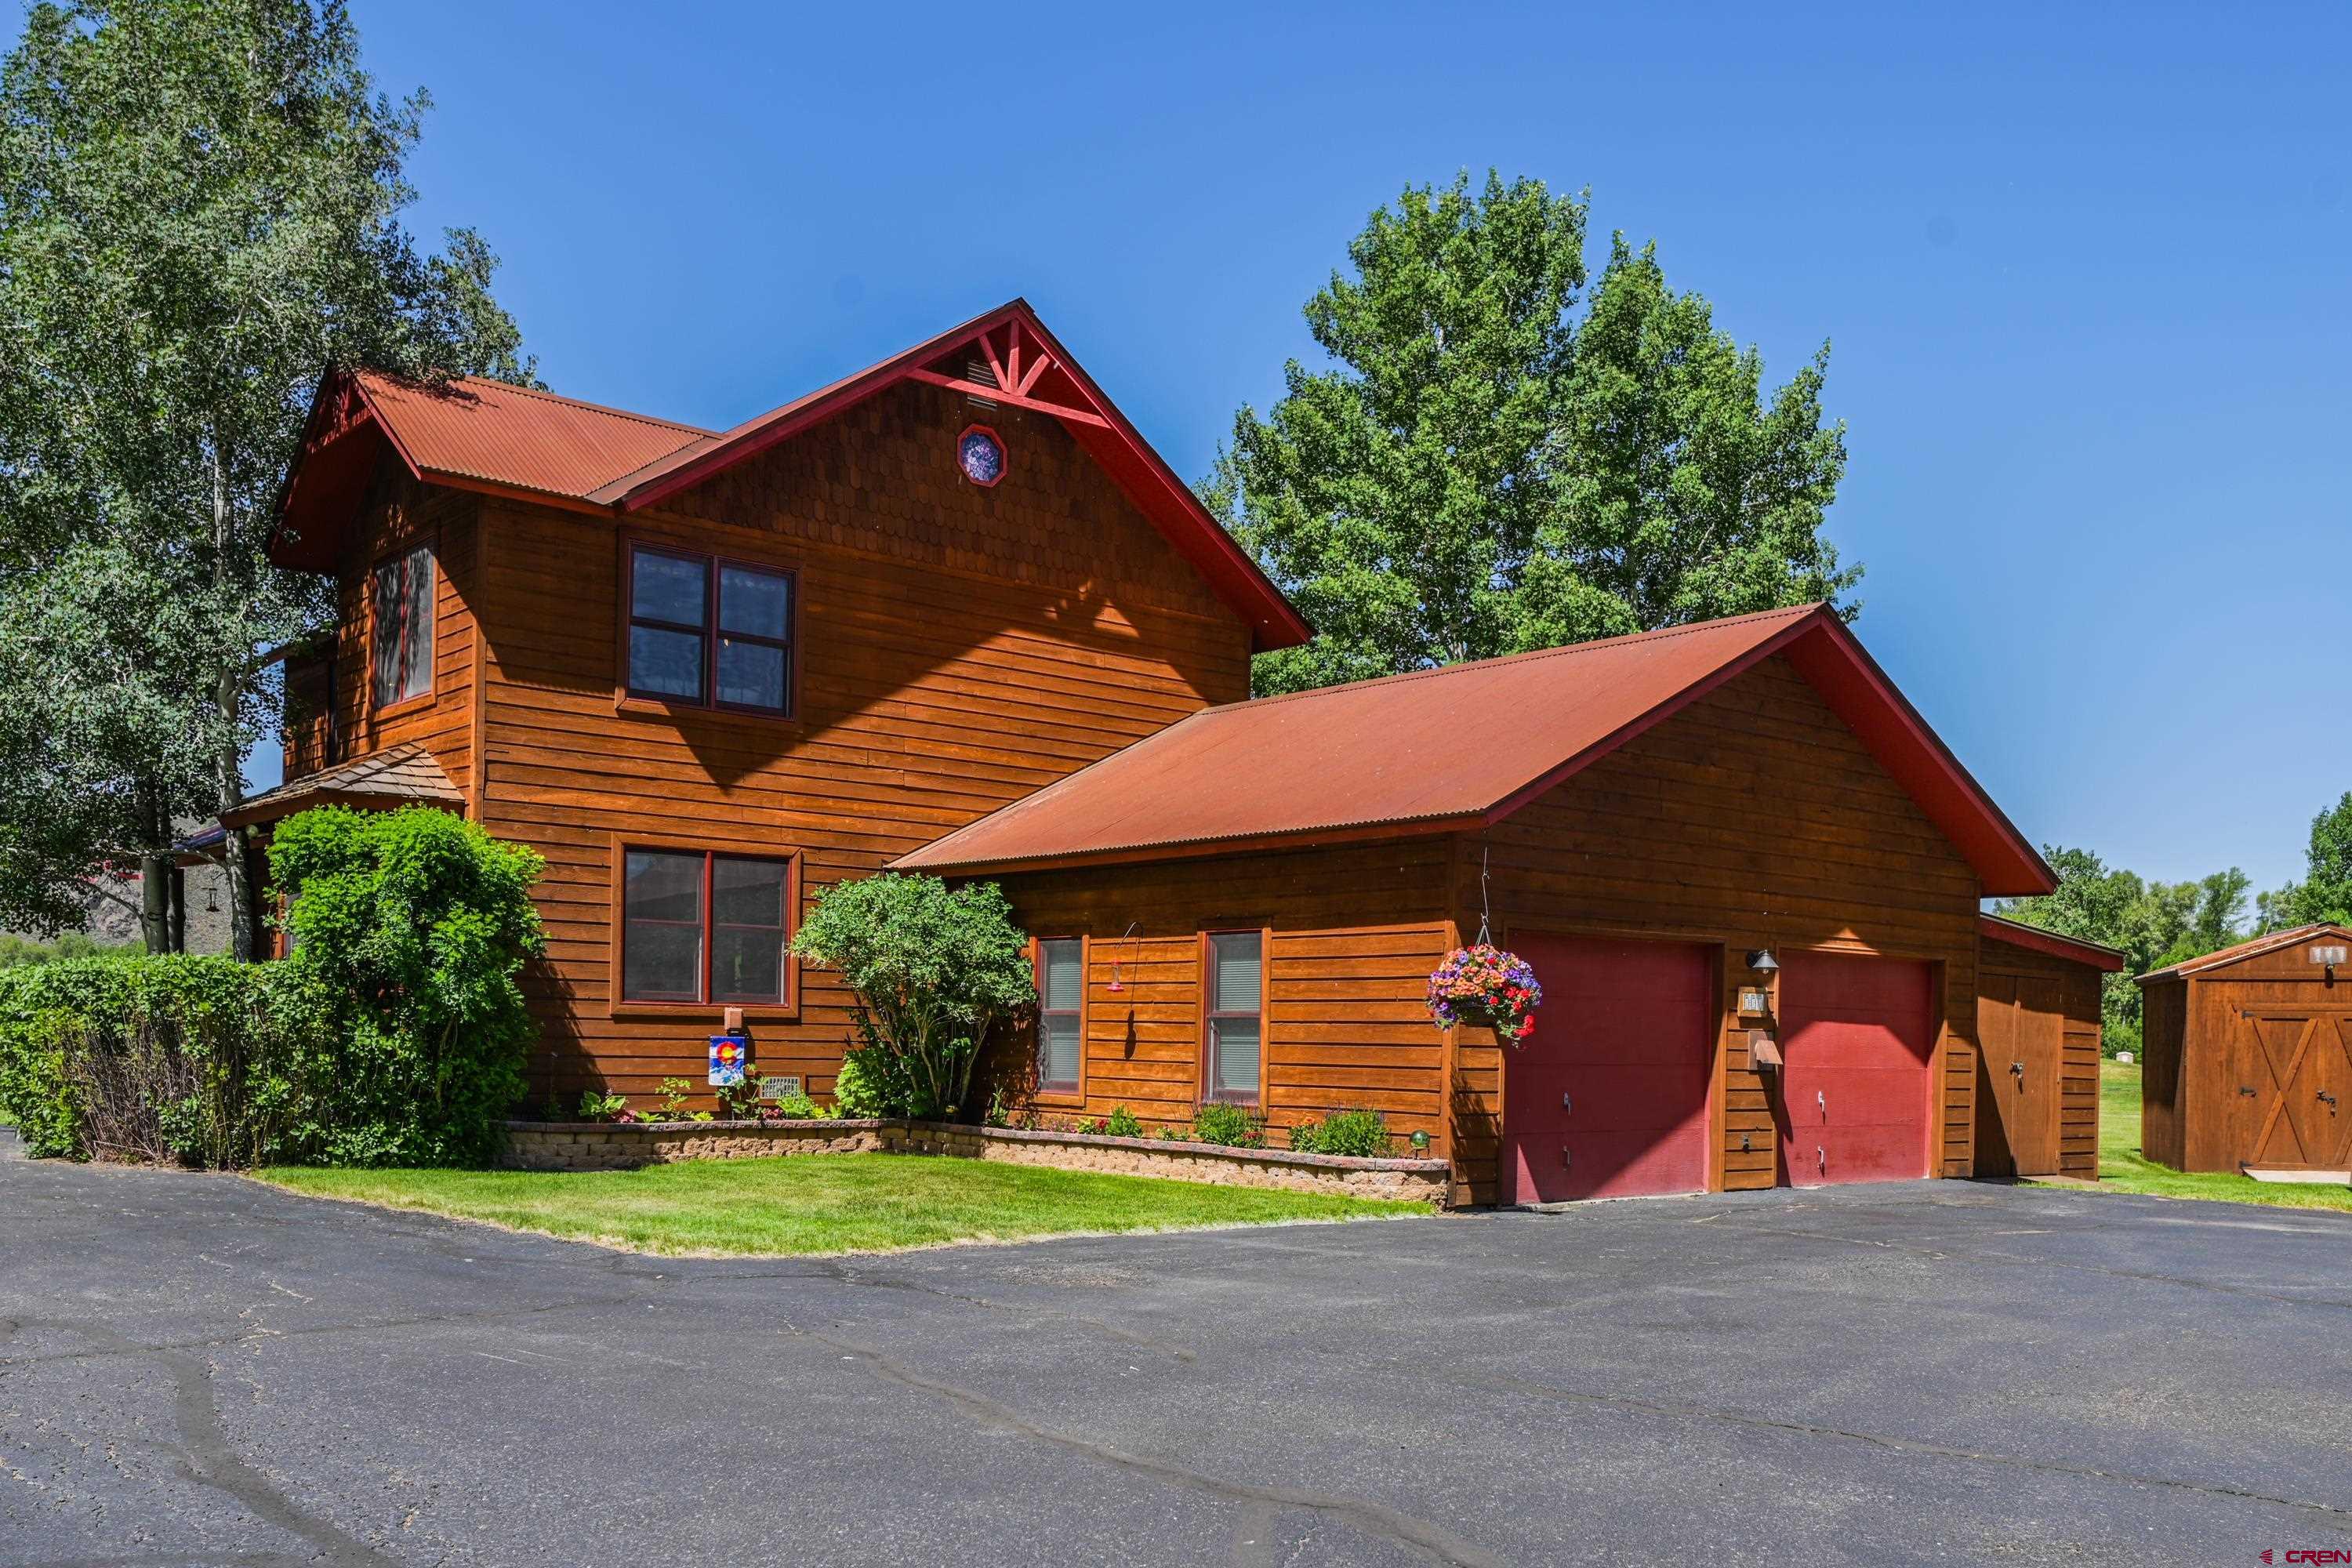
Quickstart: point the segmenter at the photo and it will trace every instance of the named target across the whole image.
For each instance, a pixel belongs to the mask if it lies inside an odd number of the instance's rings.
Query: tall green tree
[[[422,253],[399,216],[415,195],[401,173],[428,100],[388,100],[361,68],[358,37],[340,0],[71,0],[32,7],[20,42],[0,65],[0,921],[49,931],[77,921],[82,891],[134,863],[144,871],[143,929],[151,948],[165,942],[161,892],[175,822],[215,816],[242,799],[241,758],[272,726],[270,652],[327,622],[329,585],[272,567],[264,553],[277,495],[322,369],[361,363],[427,381],[471,372],[528,381],[516,327],[489,292],[495,258],[472,230],[450,230],[440,253]],[[237,951],[251,952],[240,841],[224,858],[238,909]]]
[[[1492,174],[1475,193],[1465,174],[1447,188],[1409,187],[1349,245],[1349,265],[1307,302],[1306,319],[1330,367],[1285,366],[1285,395],[1264,417],[1244,405],[1227,449],[1200,491],[1319,631],[1308,647],[1262,656],[1255,675],[1260,691],[1286,690],[1813,600],[1834,600],[1858,580],[1820,532],[1844,463],[1843,426],[1824,424],[1820,402],[1828,350],[1768,397],[1759,358],[1716,329],[1706,300],[1668,288],[1653,247],[1634,251],[1620,236],[1587,303],[1587,200]]]
[[[2308,841],[2306,872],[2302,879],[2260,898],[2261,929],[2271,931],[2324,921],[2352,925],[2352,792],[2347,792],[2337,802],[2315,816]]]

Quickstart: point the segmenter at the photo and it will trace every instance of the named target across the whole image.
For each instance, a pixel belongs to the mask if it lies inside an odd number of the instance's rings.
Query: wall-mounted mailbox
[[[1776,1040],[1770,1032],[1759,1029],[1748,1031],[1748,1041],[1751,1067],[1758,1071],[1777,1071],[1782,1065],[1782,1058]]]
[[[1745,1016],[1759,1016],[1769,1012],[1769,994],[1763,987],[1743,986],[1738,993],[1738,1011]]]

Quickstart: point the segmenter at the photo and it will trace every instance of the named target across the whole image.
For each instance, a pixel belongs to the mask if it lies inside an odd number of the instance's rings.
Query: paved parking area
[[[686,1562],[1172,1563],[2260,1563],[2263,1550],[2352,1549],[2352,1221],[2336,1216],[1957,1184],[1591,1205],[1570,1212],[1057,1242],[821,1262],[675,1262],[298,1198],[228,1177],[32,1164],[0,1150],[0,1565],[642,1563]]]

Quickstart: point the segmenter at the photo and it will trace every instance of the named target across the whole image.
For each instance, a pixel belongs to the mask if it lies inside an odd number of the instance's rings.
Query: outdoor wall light
[[[1752,971],[1768,976],[1777,972],[1780,967],[1770,949],[1750,950],[1746,956],[1747,964]]]

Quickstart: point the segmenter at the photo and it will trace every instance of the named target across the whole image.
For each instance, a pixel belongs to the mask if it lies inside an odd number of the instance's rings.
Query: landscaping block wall
[[[685,1160],[770,1157],[813,1153],[892,1152],[997,1161],[1072,1170],[1446,1205],[1449,1166],[1441,1160],[1356,1158],[1159,1141],[913,1121],[820,1121],[777,1123],[720,1121],[620,1124],[509,1122],[506,1163],[512,1168],[549,1171],[618,1170]]]

